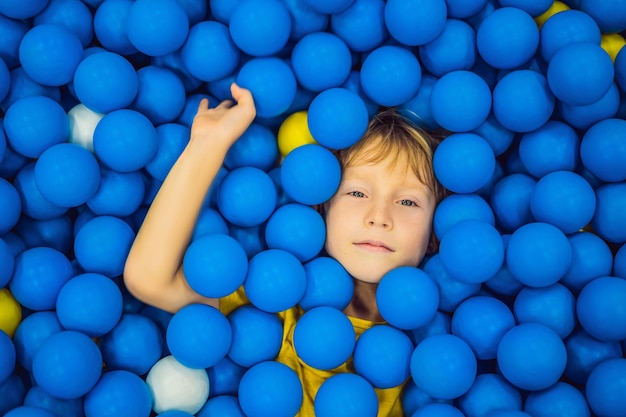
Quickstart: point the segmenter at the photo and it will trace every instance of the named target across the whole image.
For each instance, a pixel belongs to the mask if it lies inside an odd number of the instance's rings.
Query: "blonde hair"
[[[364,162],[374,164],[391,157],[393,162],[398,162],[406,163],[419,180],[431,190],[437,205],[449,192],[440,184],[435,175],[433,164],[433,156],[436,149],[443,138],[443,134],[430,133],[419,127],[401,114],[394,107],[380,111],[372,118],[363,137],[350,147],[336,151],[335,154],[340,163],[342,170],[355,164]],[[433,232],[428,252],[435,252],[438,248],[438,241]]]

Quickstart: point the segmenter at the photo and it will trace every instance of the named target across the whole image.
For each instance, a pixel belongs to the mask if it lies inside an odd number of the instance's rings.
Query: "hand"
[[[226,150],[245,132],[256,116],[256,111],[253,98],[249,90],[243,88],[234,83],[231,86],[231,93],[234,100],[226,100],[219,104],[217,107],[210,109],[208,99],[204,98],[200,101],[197,112],[193,120],[191,128],[191,141],[209,142],[212,146],[219,145],[225,146]]]

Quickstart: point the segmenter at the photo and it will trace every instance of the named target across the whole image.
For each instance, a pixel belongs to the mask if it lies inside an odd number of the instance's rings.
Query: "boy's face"
[[[436,203],[432,191],[422,183],[403,160],[395,164],[388,158],[379,163],[371,164],[357,161],[354,165],[345,169],[339,189],[326,205],[326,222],[327,232],[326,249],[329,255],[338,260],[354,278],[370,283],[378,283],[385,273],[399,266],[418,266],[427,250],[431,235],[433,215]]]

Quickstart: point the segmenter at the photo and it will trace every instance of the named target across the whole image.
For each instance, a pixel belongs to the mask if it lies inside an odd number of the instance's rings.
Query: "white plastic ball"
[[[71,108],[67,114],[69,125],[69,142],[72,143],[77,144],[93,152],[93,135],[96,127],[99,122],[104,116],[103,114],[95,112],[88,108],[84,104],[80,103]]]
[[[158,415],[172,409],[195,414],[202,408],[208,399],[209,391],[209,382],[208,375],[205,369],[194,369],[186,367],[176,360],[172,355],[164,357],[155,363],[148,373],[146,382],[153,396],[153,403],[152,408]]]

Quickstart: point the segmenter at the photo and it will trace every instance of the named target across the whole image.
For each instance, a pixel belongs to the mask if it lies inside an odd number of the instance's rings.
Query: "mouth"
[[[366,240],[364,241],[359,241],[354,243],[354,245],[360,248],[373,252],[381,252],[385,253],[394,252],[394,250],[392,249],[383,242],[370,240]]]

